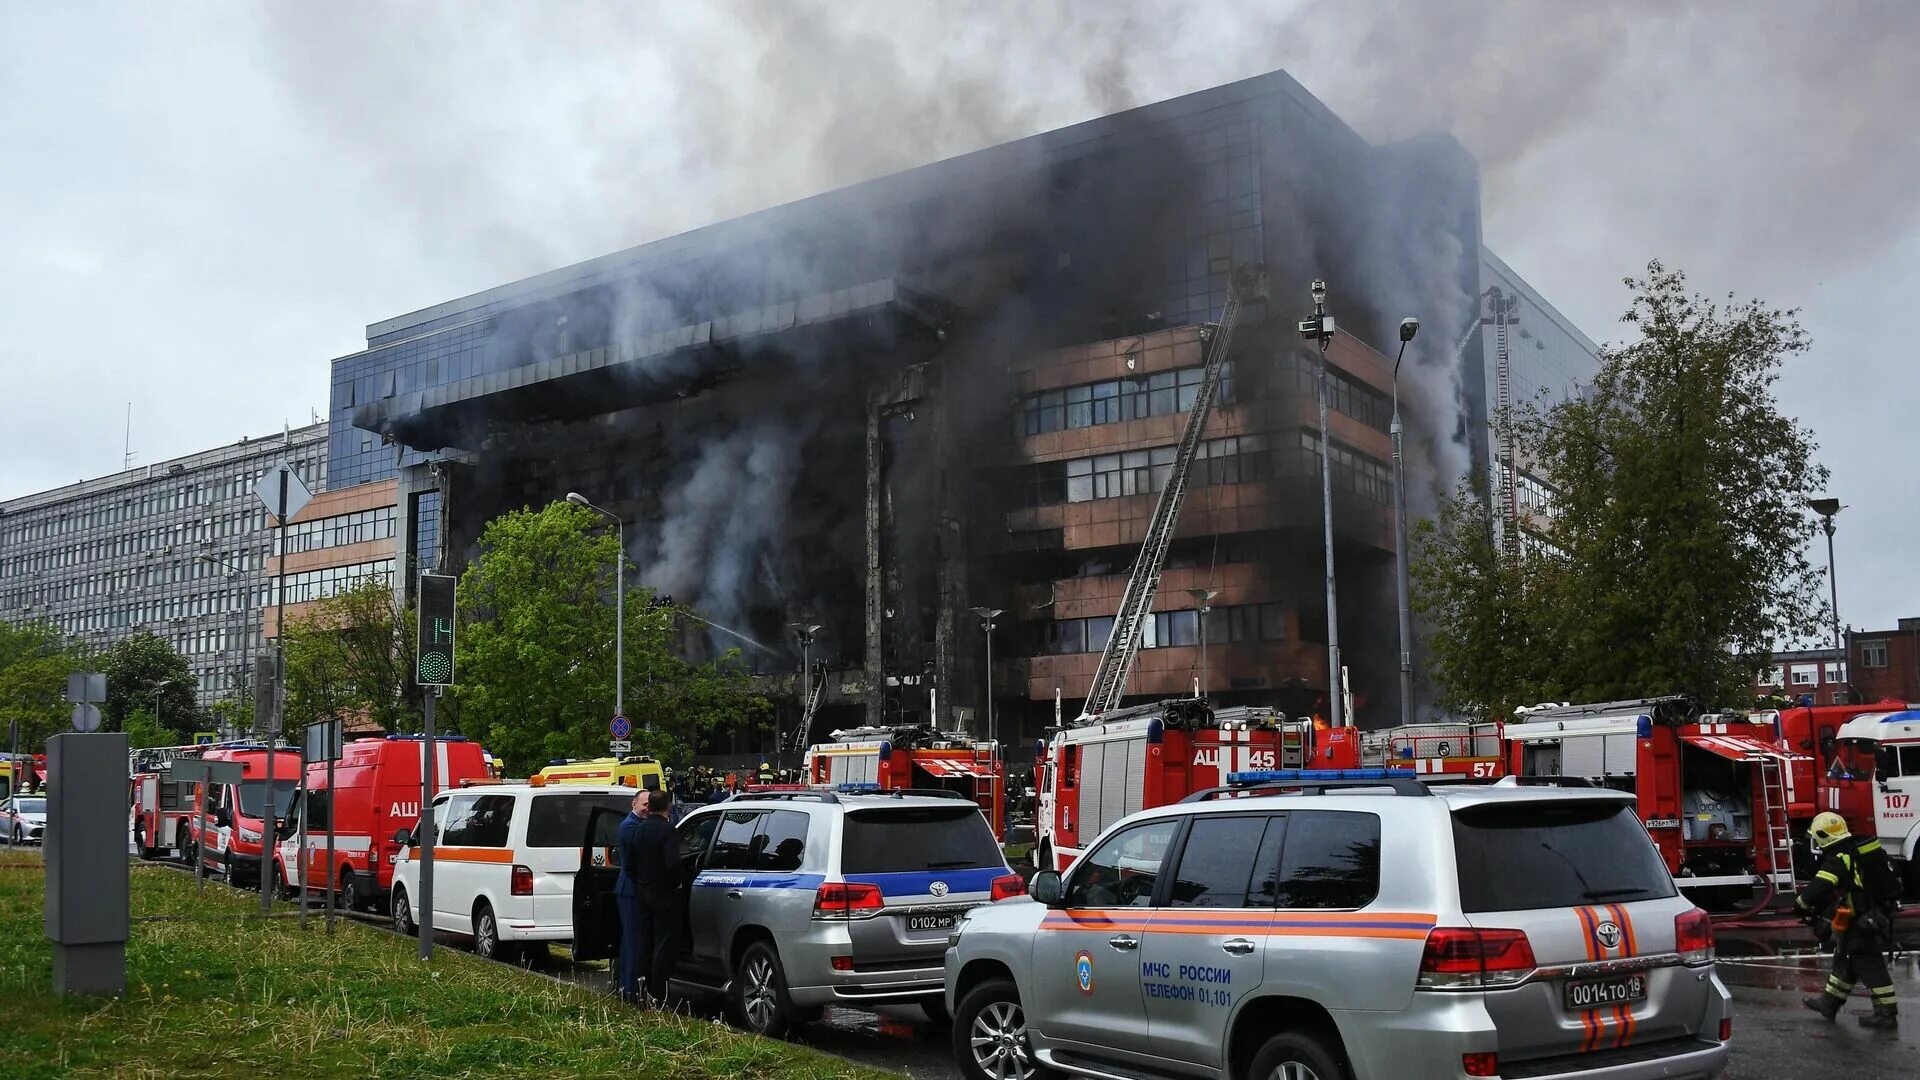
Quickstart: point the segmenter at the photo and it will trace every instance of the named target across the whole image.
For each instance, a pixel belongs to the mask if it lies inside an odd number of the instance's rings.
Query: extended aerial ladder
[[[1213,405],[1238,314],[1244,302],[1265,296],[1265,275],[1256,268],[1243,267],[1235,272],[1233,285],[1219,320],[1209,336],[1204,371],[1169,475],[1154,510],[1090,688],[1079,723],[1085,723],[1119,705],[1140,646],[1143,623],[1152,607],[1186,492],[1189,475]]]

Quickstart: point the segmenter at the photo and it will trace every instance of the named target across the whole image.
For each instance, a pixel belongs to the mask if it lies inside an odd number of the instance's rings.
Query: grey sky
[[[1900,439],[1920,403],[1906,327],[1920,280],[1920,147],[1906,114],[1920,97],[1920,4],[1621,4],[1164,2],[907,4],[869,0],[711,5],[466,2],[399,6],[19,5],[0,7],[0,498],[117,470],[129,400],[137,464],[216,445],[325,412],[327,360],[360,347],[365,323],[729,215],[1099,114],[1283,66],[1371,139],[1452,129],[1483,161],[1487,242],[1596,340],[1620,337],[1621,278],[1657,256],[1688,271],[1697,287],[1801,306],[1816,349],[1782,380],[1782,398],[1816,433],[1846,510],[1840,540],[1842,616],[1865,627],[1920,613],[1920,574],[1903,553],[1920,523]]]

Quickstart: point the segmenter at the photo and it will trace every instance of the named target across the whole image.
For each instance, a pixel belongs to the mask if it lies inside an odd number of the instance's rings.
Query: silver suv
[[[1051,1070],[1101,1078],[1177,1075],[1259,1080],[1412,1080],[1484,1076],[1613,1079],[1717,1077],[1727,1061],[1731,998],[1716,974],[1709,917],[1679,896],[1628,795],[1594,788],[1500,785],[1435,788],[1378,769],[1324,775],[1306,771],[1248,775],[1246,785],[1198,792],[1181,803],[1138,813],[1110,827],[1064,875],[1042,871],[1031,884],[1035,903],[1003,904],[971,912],[956,930],[945,962],[955,1053],[969,1078],[1006,1080]]]
[[[887,792],[851,785],[840,790],[753,791],[691,813],[677,826],[691,882],[685,954],[674,971],[676,984],[727,995],[737,1024],[756,1033],[778,1036],[831,1004],[866,1005],[893,1002],[920,1004],[935,1019],[945,1019],[942,955],[957,920],[971,908],[1024,893],[1024,881],[1010,870],[977,804],[962,794]],[[591,822],[575,888],[575,955],[580,958],[605,957],[618,950],[619,930],[612,892],[618,870],[617,815]]]

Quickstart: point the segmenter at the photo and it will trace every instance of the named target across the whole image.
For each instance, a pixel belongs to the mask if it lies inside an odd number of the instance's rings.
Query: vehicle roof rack
[[[734,794],[727,802],[764,801],[775,801],[809,799],[826,803],[836,803],[840,801],[835,792],[817,789],[801,790],[758,791],[749,790]]]
[[[1429,797],[1434,793],[1410,769],[1375,769],[1269,770],[1231,773],[1228,785],[1195,791],[1181,800],[1182,804],[1261,795],[1319,795],[1337,792],[1387,789],[1396,796]]]

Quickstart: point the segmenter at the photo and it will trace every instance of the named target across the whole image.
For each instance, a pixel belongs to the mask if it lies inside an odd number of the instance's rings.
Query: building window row
[[[1284,605],[1267,604],[1212,607],[1206,618],[1207,645],[1286,640]],[[1035,656],[1099,652],[1105,649],[1115,621],[1112,615],[1050,621],[1033,627],[1028,647]],[[1153,613],[1142,625],[1142,648],[1197,646],[1200,642],[1198,611],[1190,609]]]
[[[1204,375],[1204,367],[1195,366],[1082,385],[1030,395],[1019,401],[1018,433],[1027,436],[1068,429],[1076,429],[1191,411]],[[1223,366],[1217,404],[1230,404],[1235,400],[1231,362]]]
[[[0,560],[0,578],[13,577],[145,554],[160,553],[189,544],[208,544],[259,534],[268,526],[264,510],[255,509],[246,513],[226,514],[170,524],[28,553]]]
[[[52,604],[98,597],[125,599],[140,590],[231,576],[236,569],[243,572],[264,570],[266,555],[258,552],[207,552],[208,558],[174,558],[81,577],[67,578],[46,584],[26,585],[0,592],[0,610],[16,609],[24,605]]]
[[[271,468],[258,468],[243,472],[211,477],[199,473],[183,481],[165,480],[123,493],[110,490],[84,497],[82,506],[57,512],[25,513],[19,523],[0,528],[0,543],[9,547],[168,514],[248,498],[252,489]],[[326,463],[323,456],[297,459],[290,464],[309,487],[325,487]]]
[[[388,506],[289,525],[275,540],[274,549],[276,554],[281,553],[283,543],[285,553],[292,554],[390,538],[395,534],[395,508]]]
[[[1163,489],[1170,477],[1177,448],[1169,446],[1027,465],[1023,486],[1026,505],[1041,506],[1154,493]],[[1280,476],[1319,475],[1319,444],[1316,434],[1302,430],[1291,436],[1245,435],[1204,441],[1197,447],[1190,486],[1260,482]],[[1333,448],[1336,486],[1380,503],[1391,501],[1391,472],[1387,464],[1335,441]]]
[[[331,597],[369,579],[391,580],[395,560],[387,559],[340,567],[332,567],[286,575],[284,581],[284,601],[289,604],[313,602]]]
[[[1330,410],[1340,413],[1382,433],[1390,431],[1392,409],[1391,398],[1336,367],[1328,365],[1328,405]],[[1320,359],[1312,353],[1297,352],[1290,354],[1287,364],[1294,392],[1317,399]]]

